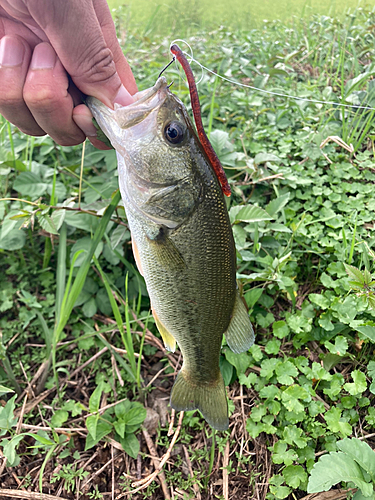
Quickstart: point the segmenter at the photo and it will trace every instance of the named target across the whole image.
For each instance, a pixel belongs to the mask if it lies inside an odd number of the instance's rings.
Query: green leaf
[[[125,436],[126,423],[122,420],[118,420],[114,422],[114,428],[121,438],[124,438]]]
[[[233,373],[234,368],[232,364],[228,362],[225,358],[221,356],[220,359],[220,368],[224,381],[225,386],[229,385],[232,379]]]
[[[32,172],[26,171],[28,172],[21,172],[14,181],[13,188],[18,192],[24,196],[35,198],[40,196],[44,194],[47,190],[48,184],[42,180],[39,176]]]
[[[89,237],[84,237],[76,241],[76,243],[72,246],[71,251],[71,260],[73,261],[74,256],[77,252],[81,252],[76,259],[74,263],[74,267],[81,267],[86,258],[90,250],[92,243],[92,239]],[[101,253],[103,249],[103,242],[99,242],[95,250],[94,254],[97,259]]]
[[[9,393],[14,393],[14,390],[6,387],[0,384],[0,395],[6,394]],[[1,416],[1,412],[0,414]]]
[[[314,493],[323,491],[327,491],[333,486],[342,482],[353,482],[359,488],[365,496],[370,496],[373,492],[373,486],[367,482],[364,477],[363,472],[359,465],[351,458],[343,452],[332,452],[322,456],[314,466],[309,479],[307,489],[307,493]]]
[[[371,379],[374,379],[375,377],[375,361],[370,360],[367,366],[368,374]]]
[[[288,203],[290,196],[290,192],[287,193],[271,201],[265,208],[265,209],[270,216],[273,217],[277,212],[281,211],[284,206]]]
[[[296,489],[300,487],[301,483],[304,484],[307,479],[307,474],[304,469],[301,465],[290,465],[284,468],[282,473],[285,479],[286,484],[291,487]]]
[[[265,405],[264,404],[260,404],[253,407],[250,414],[251,418],[254,422],[260,422],[263,416],[266,415],[267,411],[267,409]]]
[[[357,281],[363,286],[365,282],[364,276],[362,272],[357,268],[351,265],[344,263],[345,269],[348,275],[351,280]]]
[[[287,443],[281,440],[280,440],[275,443],[274,447],[269,449],[273,450],[272,461],[276,464],[280,464],[284,463],[286,466],[291,465],[293,461],[297,459],[297,454],[292,450],[287,450]]]
[[[21,440],[26,436],[23,434],[19,434],[12,438],[11,440],[3,439],[0,443],[3,447],[3,453],[7,460],[7,464],[10,468],[18,465],[20,461],[19,457],[16,453],[16,449]]]
[[[276,498],[281,500],[285,498],[291,493],[291,489],[290,488],[286,486],[282,486],[284,482],[284,480],[283,476],[277,474],[272,477],[269,481],[270,489],[270,491],[275,497]]]
[[[36,443],[37,441],[36,446],[38,442],[39,443],[43,446],[48,446],[46,447],[54,446],[56,443],[50,439],[45,437],[45,436],[37,434],[29,434],[35,439]],[[45,433],[46,435],[48,434],[46,433]],[[40,432],[42,431],[37,431]]]
[[[24,231],[21,229],[11,229],[4,237],[0,229],[0,249],[9,251],[13,251],[21,249],[25,245],[26,239]]]
[[[339,450],[345,453],[358,463],[365,471],[371,475],[373,483],[375,480],[375,453],[369,445],[365,442],[355,438],[350,439],[346,438],[342,440],[337,442],[336,444]]]
[[[259,207],[253,205],[249,205],[243,207],[236,215],[234,222],[259,222],[264,221],[271,220],[274,218],[268,214],[265,210]]]
[[[96,301],[94,297],[92,297],[83,305],[82,310],[84,314],[87,318],[91,318],[95,313],[96,315],[97,309]]]
[[[281,320],[273,323],[272,327],[273,329],[273,334],[280,339],[284,338],[285,337],[289,334],[289,328],[285,321]]]
[[[235,367],[237,371],[237,375],[241,375],[240,374],[245,372],[250,365],[250,356],[248,356],[245,352],[238,354],[233,353],[230,349],[226,348],[224,352],[227,361]]]
[[[320,308],[322,309],[326,309],[328,308],[330,303],[328,299],[323,295],[321,294],[317,294],[313,293],[308,296],[310,301],[315,304]]]
[[[252,387],[257,382],[258,378],[258,376],[254,373],[250,372],[247,376],[243,373],[242,372],[239,376],[239,383],[244,385],[248,388]]]
[[[97,412],[99,409],[100,405],[100,401],[104,386],[104,384],[103,380],[101,380],[95,389],[90,397],[89,402],[89,409],[91,413]]]
[[[91,415],[87,417],[86,422],[86,426],[90,434],[95,441],[96,437],[97,427],[99,420],[99,414],[94,414],[96,415]]]
[[[339,356],[343,356],[345,355],[348,348],[348,342],[346,338],[342,336],[338,335],[335,339],[335,343],[333,345],[332,343],[328,341],[324,342],[325,347],[329,350],[330,353],[335,354]]]
[[[271,339],[273,340],[268,341],[265,347],[265,352],[268,354],[278,355],[281,345],[281,341],[276,339]]]
[[[302,438],[303,430],[294,425],[290,426],[288,426],[284,427],[283,434],[283,438],[285,442],[292,446],[293,445],[295,444],[298,448],[303,448],[307,446],[307,440],[304,436]]]
[[[85,451],[91,448],[97,444],[102,438],[106,436],[112,431],[113,427],[110,423],[103,421],[99,420],[99,421],[96,426],[95,431],[95,439],[92,435],[90,431],[86,439],[85,447]],[[86,426],[87,424],[87,420],[92,417],[88,417],[86,420]]]
[[[13,427],[17,425],[18,419],[13,416],[15,408],[15,402],[17,395],[15,395],[6,403],[4,407],[0,406],[0,435],[2,435],[2,430],[9,431]]]
[[[254,159],[254,163],[257,164],[268,162],[281,162],[282,160],[277,156],[273,154],[269,153],[257,153]]]
[[[144,421],[146,417],[147,413],[146,409],[141,405],[139,404],[140,405],[133,406],[133,408],[128,411],[125,415],[125,421],[127,425],[132,426],[138,426],[139,427]]]
[[[344,384],[344,389],[346,390],[352,395],[362,394],[367,388],[367,384],[366,379],[366,375],[358,370],[354,370],[351,374],[353,379],[353,383],[348,383]]]
[[[43,214],[38,214],[38,220],[40,225],[46,232],[57,235],[58,231],[56,226],[53,220],[48,214],[42,215]]]
[[[292,385],[282,392],[282,401],[285,407],[290,411],[298,413],[305,411],[305,406],[299,400],[305,400],[310,397],[307,391],[302,387],[298,385]]]
[[[253,306],[257,303],[263,292],[263,288],[253,288],[245,293],[244,296],[246,303],[249,308],[253,308]]]
[[[355,327],[355,330],[366,336],[368,338],[373,342],[375,343],[375,327],[373,326],[358,326],[360,327]],[[1,241],[0,244],[1,246]]]
[[[126,453],[133,458],[136,459],[138,455],[140,448],[139,442],[135,435],[132,432],[131,434],[127,434],[124,439],[121,439],[120,442],[122,445]]]
[[[112,233],[110,239],[112,249],[115,249],[120,243],[130,239],[130,233],[128,229],[124,226],[122,225],[118,225]]]
[[[344,421],[341,417],[341,411],[338,407],[333,407],[325,413],[324,417],[327,423],[328,429],[334,432],[338,432],[345,436],[350,435],[352,431],[351,425],[347,422]]]
[[[275,371],[276,371],[277,379],[280,384],[286,385],[290,385],[294,383],[293,377],[297,377],[298,373],[298,371],[294,364],[287,360],[278,364]]]
[[[260,375],[268,380],[272,377],[274,373],[276,368],[280,363],[279,359],[275,358],[267,358],[261,362],[261,371]]]
[[[69,417],[69,413],[67,411],[63,410],[57,410],[54,414],[51,419],[51,423],[52,427],[61,427],[63,423],[65,423],[67,421]]]

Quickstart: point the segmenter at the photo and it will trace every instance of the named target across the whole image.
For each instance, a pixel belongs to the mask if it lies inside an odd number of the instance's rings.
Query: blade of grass
[[[67,227],[66,223],[63,223],[60,230],[57,267],[56,278],[56,285],[55,308],[55,323],[58,324],[60,320],[60,315],[62,302],[64,295],[66,276],[66,249],[67,231]]]
[[[125,314],[126,330],[127,344],[131,350],[127,352],[131,352],[132,357],[134,358],[133,338],[132,337],[130,323],[129,307],[128,296],[128,281],[129,273],[126,274],[125,283]]]
[[[90,267],[91,261],[97,246],[103,237],[108,224],[115,209],[121,198],[120,192],[117,190],[110,204],[107,208],[94,235],[91,246],[85,257],[83,264],[81,265],[75,278],[74,282],[67,298],[66,303],[62,309],[59,323],[56,329],[56,337],[58,339],[69,318],[75,303],[83,287],[88,272]]]
[[[36,310],[36,313],[38,317],[40,325],[41,325],[44,336],[45,343],[47,352],[46,353],[46,357],[47,359],[50,355],[51,351],[51,340],[53,336],[49,328],[48,327],[46,322],[43,316],[40,312],[40,311]]]
[[[116,320],[117,325],[121,335],[128,357],[134,379],[136,379],[136,372],[137,374],[136,364],[133,347],[132,338],[130,344],[126,337],[124,331],[124,325],[122,319],[121,314],[119,310],[118,305],[113,295],[108,279],[106,275],[102,269],[97,259],[94,254],[93,259],[95,264],[101,276],[108,295],[109,300]]]
[[[7,120],[7,126],[8,136],[11,148],[13,163],[13,167],[16,171],[16,161],[14,145],[12,132],[10,123]]]
[[[214,114],[214,110],[215,100],[216,90],[218,83],[220,79],[217,77],[215,77],[214,86],[211,99],[210,108],[209,121],[207,135],[209,139],[210,137],[210,132],[211,134],[213,120]],[[220,74],[221,70],[222,61],[221,59],[220,64],[217,73]]]
[[[110,204],[107,208],[94,234],[90,248],[86,255],[83,263],[79,269],[71,288],[70,286],[72,281],[74,265],[75,260],[82,251],[76,252],[73,258],[67,283],[61,304],[58,319],[56,322],[53,335],[52,358],[53,369],[57,388],[59,393],[59,387],[56,366],[56,347],[62,332],[69,319],[75,303],[84,285],[91,263],[94,253],[105,232],[112,215],[122,197],[118,189],[114,195]],[[61,271],[63,268],[63,264],[61,264]],[[62,283],[60,286],[63,289]]]

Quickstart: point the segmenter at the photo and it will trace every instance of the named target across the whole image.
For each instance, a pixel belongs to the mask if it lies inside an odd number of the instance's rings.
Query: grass
[[[147,32],[168,33],[171,29],[178,26],[180,31],[197,27],[210,29],[214,26],[224,25],[235,29],[250,29],[262,27],[264,20],[272,21],[280,19],[283,23],[289,22],[293,19],[308,18],[314,15],[332,16],[342,18],[349,12],[353,13],[358,7],[371,7],[372,3],[359,0],[344,0],[339,2],[335,0],[326,1],[322,0],[267,0],[263,2],[244,2],[237,0],[232,1],[229,9],[225,0],[218,0],[214,2],[207,0],[194,1],[190,2],[188,11],[185,3],[181,0],[152,1],[146,0],[129,0],[125,3],[121,0],[110,0],[109,4],[112,9],[122,8],[126,20],[130,29],[135,26]]]
[[[7,498],[3,490],[29,489],[71,499],[105,498],[131,491],[133,483],[155,470],[155,456],[168,458],[160,482],[152,481],[133,498],[169,498],[165,491],[173,491],[174,498],[258,498],[265,499],[302,498],[316,486],[319,456],[330,461],[333,472],[343,446],[361,449],[354,437],[359,437],[374,449],[375,340],[374,239],[375,205],[371,196],[375,180],[373,111],[344,108],[254,92],[206,74],[199,86],[204,125],[229,177],[233,193],[228,206],[237,248],[239,286],[256,329],[256,344],[246,353],[235,355],[224,345],[220,363],[230,398],[230,430],[214,434],[197,412],[186,412],[180,428],[167,407],[171,386],[181,361],[179,353],[166,353],[155,327],[144,282],[134,264],[125,214],[119,200],[114,151],[98,151],[86,143],[84,159],[81,147],[59,148],[47,137],[30,139],[4,121],[0,125],[0,269],[0,448],[7,461],[0,457],[0,498]],[[191,29],[189,40],[196,58],[210,68],[237,81],[274,92],[336,103],[359,104],[373,108],[374,12],[359,9],[354,17],[305,19],[294,25],[270,22],[251,30]],[[151,86],[169,58],[169,42],[176,32],[151,36],[132,29],[125,34],[128,57],[141,89]],[[190,110],[187,88],[173,65],[165,75],[174,81],[174,90]],[[361,486],[366,493],[373,487],[365,466]],[[120,37],[126,24],[121,10],[115,13]],[[157,15],[149,19],[149,30],[157,31]],[[347,488],[354,486],[338,475],[337,485]],[[147,410],[154,423],[141,428]],[[346,143],[330,140],[320,147],[324,140],[335,135]],[[176,442],[172,450],[169,424]]]

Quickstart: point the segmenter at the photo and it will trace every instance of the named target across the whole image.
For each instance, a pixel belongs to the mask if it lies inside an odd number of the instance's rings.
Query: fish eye
[[[180,122],[174,121],[172,121],[166,125],[164,131],[164,135],[167,141],[172,144],[178,144],[182,142],[184,138],[184,129]]]

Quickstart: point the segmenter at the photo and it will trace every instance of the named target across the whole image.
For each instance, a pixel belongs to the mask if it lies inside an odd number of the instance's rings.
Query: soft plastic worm
[[[191,104],[199,138],[202,145],[221,185],[224,194],[229,197],[231,194],[231,190],[223,168],[204,130],[201,115],[201,111],[198,94],[193,74],[190,66],[185,56],[177,44],[173,44],[170,48],[172,53],[180,63],[186,75],[188,82],[191,100]]]

